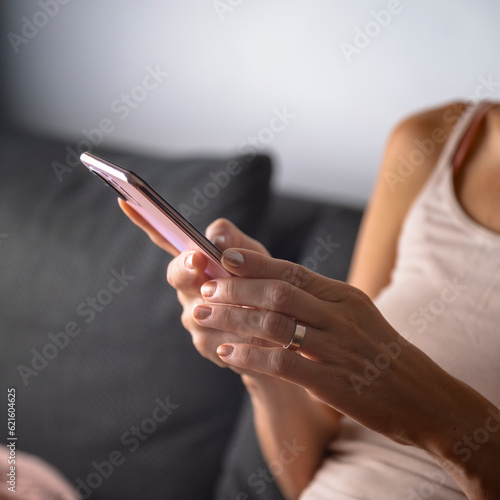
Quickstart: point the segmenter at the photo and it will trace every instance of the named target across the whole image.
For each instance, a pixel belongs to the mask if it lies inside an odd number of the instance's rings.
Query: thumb
[[[243,248],[255,251],[265,255],[270,255],[266,248],[259,242],[241,231],[238,227],[228,220],[223,218],[220,218],[211,223],[206,230],[206,235],[209,240],[222,251],[228,248]]]

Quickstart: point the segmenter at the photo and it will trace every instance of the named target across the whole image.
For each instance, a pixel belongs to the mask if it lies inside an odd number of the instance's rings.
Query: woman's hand
[[[326,447],[338,432],[342,416],[330,407],[311,397],[303,388],[275,377],[262,374],[257,371],[226,364],[217,354],[217,348],[222,344],[242,342],[271,348],[277,344],[260,337],[252,330],[246,334],[228,324],[227,330],[223,321],[220,326],[211,326],[209,320],[194,319],[194,311],[203,314],[203,309],[198,307],[206,303],[200,292],[202,285],[210,279],[204,272],[207,264],[206,256],[198,252],[179,252],[128,205],[119,200],[122,208],[132,221],[147,233],[153,242],[174,256],[168,267],[167,278],[170,284],[177,289],[178,298],[183,307],[182,322],[191,335],[195,346],[202,355],[220,366],[229,367],[241,374],[244,382],[251,396],[254,407],[254,419],[262,451],[268,461],[281,460],[284,442],[294,442],[307,445],[297,458],[283,466],[283,471],[275,478],[287,498],[296,498],[307,485],[323,459]],[[231,247],[243,247],[255,254],[269,259],[269,254],[261,244],[244,234],[227,220],[219,219],[207,228],[207,237],[222,250]]]
[[[205,303],[200,291],[201,286],[210,279],[205,273],[207,259],[201,252],[191,251],[180,252],[174,247],[143,218],[128,205],[119,198],[119,205],[128,217],[138,226],[147,233],[151,240],[162,249],[171,254],[174,258],[169,264],[167,272],[167,282],[177,290],[178,299],[183,307],[181,319],[183,326],[190,332],[195,346],[201,355],[209,359],[221,367],[228,367],[217,354],[217,347],[223,343],[243,341],[249,343],[258,343],[264,346],[266,342],[251,335],[246,337],[221,329],[214,329],[198,324],[193,317],[193,311],[196,306]],[[264,255],[269,255],[264,246],[241,231],[233,224],[225,219],[218,219],[208,226],[206,233],[207,238],[222,250],[231,246],[243,247]],[[241,369],[233,368],[241,374]]]
[[[475,392],[445,372],[426,355],[396,332],[364,293],[347,284],[320,276],[301,266],[246,249],[228,249],[222,255],[223,266],[238,277],[221,278],[205,283],[201,290],[206,303],[195,307],[194,316],[200,325],[243,335],[238,340],[219,347],[218,353],[225,362],[235,367],[273,376],[300,385],[315,397],[363,425],[400,443],[415,445],[435,454],[444,439],[450,439],[453,434],[457,417],[462,419],[464,400],[476,406],[477,400]],[[306,333],[298,353],[282,348],[291,340],[297,322],[306,326]],[[266,341],[274,347],[249,344],[244,340],[252,337]]]

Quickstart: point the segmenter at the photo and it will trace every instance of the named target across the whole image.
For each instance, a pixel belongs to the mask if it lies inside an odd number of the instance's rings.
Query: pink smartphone
[[[186,219],[137,175],[113,163],[89,153],[83,153],[79,158],[90,171],[98,176],[110,187],[115,190],[117,194],[121,198],[135,210],[179,251],[196,250],[206,255],[208,259],[206,274],[212,277],[227,277],[232,275],[221,266],[221,251],[212,243]]]

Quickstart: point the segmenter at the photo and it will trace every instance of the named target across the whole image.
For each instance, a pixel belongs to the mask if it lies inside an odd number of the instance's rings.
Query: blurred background
[[[497,98],[500,94],[500,70],[498,63],[500,4],[497,0],[374,0],[366,1],[332,0],[145,0],[5,0],[0,3],[3,123],[81,146],[101,144],[139,152],[177,157],[194,154],[270,151],[277,168],[273,181],[276,191],[324,199],[335,199],[362,205],[369,196],[386,138],[394,124],[410,112],[454,99]]]

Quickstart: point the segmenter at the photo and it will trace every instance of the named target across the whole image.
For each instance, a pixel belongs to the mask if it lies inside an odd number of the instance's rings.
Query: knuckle
[[[270,311],[269,311],[264,314],[262,322],[262,329],[264,334],[272,338],[281,338],[285,335],[288,325],[288,320],[284,315]]]
[[[307,284],[309,277],[309,270],[303,266],[298,264],[291,264],[291,266],[286,269],[283,276],[283,280],[298,288],[303,288]]]
[[[287,355],[288,353],[284,350],[273,350],[270,356],[269,362],[271,371],[278,376],[285,376],[291,372],[292,368],[292,357]]]
[[[226,231],[230,231],[232,228],[232,224],[227,219],[223,218],[219,218],[214,221],[207,227],[206,232],[207,236],[210,236],[219,233],[225,233]]]
[[[268,274],[269,270],[269,264],[270,266],[268,259],[257,259],[254,265],[255,265],[255,275],[258,276],[264,276]]]
[[[192,334],[192,340],[193,344],[196,349],[204,358],[211,359],[213,353],[211,347],[211,343],[204,334]]]
[[[182,276],[181,274],[184,269],[183,258],[179,256],[172,259],[168,265],[166,273],[166,278],[169,285],[176,289],[179,288],[182,281]]]
[[[248,310],[247,313],[247,321],[249,326],[252,331],[254,330],[263,329],[263,314],[261,311],[257,310]]]
[[[220,307],[212,307],[212,314],[213,316],[217,316],[217,320],[220,324],[221,323],[227,327],[228,325],[229,327],[232,322],[233,316],[231,309],[233,308],[222,306],[218,306]]]
[[[253,354],[251,349],[247,348],[241,348],[240,351],[239,355],[241,363],[244,367],[251,367],[253,364],[253,358],[254,360]]]
[[[268,299],[271,307],[278,307],[288,303],[292,303],[295,295],[295,289],[290,283],[282,281],[274,281],[269,285],[268,294]]]
[[[226,278],[228,279],[223,279],[218,281],[218,286],[221,285],[221,287],[225,293],[225,295],[229,298],[236,298],[238,294],[238,288],[239,290],[238,283],[239,283],[238,279],[232,278]]]
[[[363,291],[358,288],[351,286],[349,290],[351,298],[352,298],[355,300],[364,300],[366,296],[366,295]]]
[[[189,331],[193,326],[194,325],[194,321],[191,313],[189,313],[185,310],[184,309],[181,315],[181,323],[184,328]]]
[[[214,308],[214,314],[217,315],[217,322],[222,325],[224,325],[220,327],[230,329],[237,328],[240,322],[239,319],[239,312],[238,308],[229,306],[223,306]]]
[[[350,285],[348,294],[347,299],[353,306],[359,307],[360,306],[365,308],[371,305],[372,303],[371,299],[361,290],[355,287],[351,286]]]
[[[175,288],[175,280],[174,276],[175,270],[173,260],[168,266],[167,268],[166,277],[168,284],[174,288]]]
[[[177,297],[178,301],[181,305],[183,308],[183,310],[189,309],[191,312],[190,317],[192,317],[192,312],[194,308],[199,302],[194,303],[193,305],[193,298],[189,296],[183,292],[179,290],[177,290]]]

